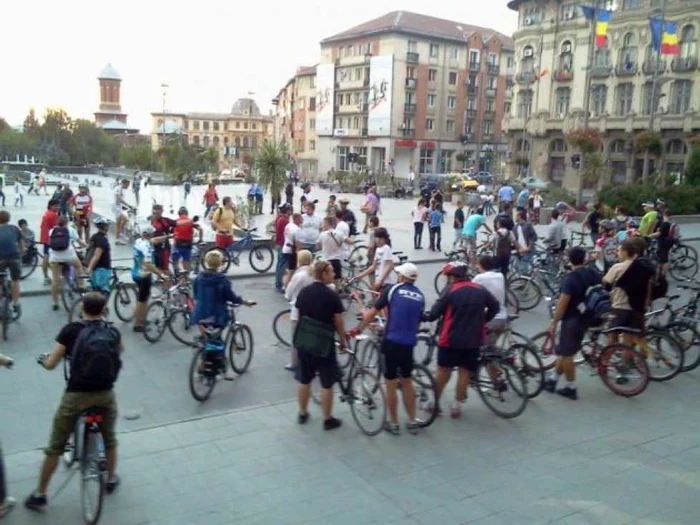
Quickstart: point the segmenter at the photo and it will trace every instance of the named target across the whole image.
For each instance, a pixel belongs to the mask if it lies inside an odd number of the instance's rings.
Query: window
[[[518,92],[518,117],[523,118],[529,117],[532,111],[533,94],[533,90],[524,90]]]
[[[523,49],[523,53],[521,63],[521,73],[529,74],[530,73],[534,73],[534,50],[532,46],[527,46]]]
[[[512,107],[512,103],[510,102],[505,102],[504,105],[504,113],[505,115],[509,115],[511,113]]]
[[[197,135],[196,134],[193,138],[193,143],[198,146],[200,143],[200,137]]]
[[[559,60],[559,70],[561,71],[570,72],[572,68],[572,57],[573,59],[572,50],[572,45],[571,41],[567,40],[562,43],[560,51]]]
[[[310,97],[309,100],[309,111],[315,111],[316,109],[316,98],[314,97]]]
[[[431,82],[435,82],[437,77],[437,70],[435,69],[429,69],[428,72],[428,81]]]
[[[315,77],[311,76],[310,78],[309,76],[309,88],[315,88]]]
[[[689,80],[676,80],[673,85],[672,94],[671,107],[670,109],[672,114],[683,114],[689,111],[692,88],[692,82]]]
[[[210,143],[210,139],[209,136],[204,136],[202,145],[204,148],[208,148]]]
[[[652,96],[654,90],[653,86],[653,82],[649,81],[644,84],[643,90],[643,100],[642,113],[645,115],[650,115],[652,111],[652,105],[655,112],[658,108],[659,98],[659,90],[657,85],[656,93],[654,98],[656,99],[655,103],[652,103]]]
[[[315,151],[316,149],[316,141],[314,140],[309,140],[309,150],[311,151]]]
[[[640,7],[641,0],[623,0],[623,4],[622,6],[623,10],[625,10],[636,9]]]
[[[247,136],[243,138],[242,147],[244,148],[248,148],[249,146],[249,139]]]
[[[224,131],[228,131],[228,122],[224,122],[223,125],[223,129]]]
[[[251,146],[253,149],[257,148],[257,138],[253,137],[251,140]]]
[[[235,127],[236,129],[240,129],[240,122],[236,121],[235,123]]]
[[[493,100],[489,100],[486,105],[486,112],[489,113],[493,113],[495,110],[495,103]]]
[[[213,122],[213,131],[219,131],[219,122]]]
[[[356,92],[354,93],[353,94],[353,104],[355,105],[359,105],[360,103],[360,92]]]
[[[192,120],[193,128],[195,131],[199,131],[200,127],[200,122],[198,121],[193,121]]]
[[[455,86],[457,83],[457,72],[449,72],[448,75],[448,84],[452,86]]]
[[[430,118],[427,118],[426,121],[426,130],[431,131],[434,129],[434,119]]]
[[[492,135],[493,131],[493,122],[491,121],[485,121],[484,126],[484,135]]]
[[[316,120],[315,118],[311,118],[310,120],[309,118],[309,129],[311,130],[315,130],[316,124]]]
[[[469,55],[469,60],[470,68],[472,64],[476,66],[479,62],[479,51],[474,50],[470,50]]]
[[[470,135],[473,133],[473,121],[469,120],[467,122],[466,120],[464,131],[465,134]]]
[[[361,166],[366,166],[367,162],[367,148],[365,147],[355,147],[354,146],[353,151],[358,157],[357,164]]]
[[[352,122],[351,129],[359,129],[360,118],[358,116],[354,116],[356,117],[353,117]]]
[[[448,49],[448,56],[450,60],[458,60],[459,58],[459,48],[455,46],[450,46]]]
[[[240,137],[235,137],[235,145],[238,149],[241,145]]]
[[[416,74],[415,67],[411,66],[407,66],[406,71],[406,77],[408,78],[412,78],[412,79],[416,78]]]
[[[408,40],[408,52],[414,53],[417,52],[417,41]]]
[[[680,43],[680,57],[685,60],[695,58],[696,54],[696,34],[695,29],[692,25],[688,25],[682,28]]]
[[[562,4],[560,12],[560,16],[562,20],[571,20],[575,18],[577,14],[577,4]]]
[[[415,104],[415,93],[412,91],[408,91],[406,92],[405,93],[405,103],[408,104]]]
[[[355,81],[359,81],[362,80],[363,76],[363,69],[358,67],[359,68],[355,68],[354,73],[354,79]]]
[[[606,45],[596,50],[595,49],[593,60],[593,67],[609,67],[610,63],[609,56],[609,50]]]
[[[539,6],[532,6],[524,9],[522,13],[523,15],[521,19],[521,25],[528,26],[540,23],[542,19],[542,12]]]
[[[474,98],[471,97],[467,99],[467,109],[470,110],[475,110],[476,108],[476,103]]]
[[[341,106],[343,105],[344,97],[342,93],[336,95],[337,103],[337,105]]]
[[[453,120],[448,119],[446,122],[446,131],[447,133],[451,133],[455,131],[455,121]]]
[[[216,148],[220,147],[219,146],[219,138],[220,137],[217,136],[213,137],[213,146]]]
[[[224,145],[228,145],[229,143],[229,139],[228,137],[224,137],[224,140],[223,138]]]
[[[429,49],[429,54],[430,58],[438,58],[439,56],[439,46],[440,45],[431,43]]]
[[[348,171],[350,168],[350,163],[348,159],[348,155],[350,148],[347,146],[338,146],[336,150],[337,150],[338,160],[338,169],[341,171]]]
[[[525,139],[519,139],[516,143],[516,151],[521,152],[527,152],[531,149],[530,148],[529,142]]]
[[[674,139],[669,141],[666,147],[666,153],[672,155],[685,155],[687,152],[685,145],[682,140]]]
[[[426,173],[434,173],[434,149],[420,148],[419,169],[419,173],[423,174]]]
[[[564,153],[567,151],[567,147],[565,141],[562,139],[556,139],[551,142],[550,147],[550,152],[555,153]]]
[[[345,94],[345,105],[351,105],[351,95],[352,94],[349,93]]]
[[[616,110],[615,112],[617,116],[627,116],[631,110],[634,87],[632,83],[622,83],[617,85],[617,95]]]
[[[610,153],[613,154],[620,155],[625,153],[625,141],[621,139],[616,140],[611,143],[610,147]]]
[[[435,107],[436,99],[436,95],[434,94],[428,94],[427,97],[427,106],[431,108],[434,107]]]
[[[497,77],[493,76],[489,76],[488,78],[487,85],[488,89],[496,89],[497,85]]]
[[[303,97],[298,97],[297,102],[298,100],[298,108],[296,109],[305,109],[305,98]]]
[[[456,108],[456,97],[452,96],[448,96],[447,99],[447,108],[451,110]]]
[[[606,109],[607,87],[604,85],[594,85],[591,89],[591,113],[596,116],[600,116]]]
[[[203,130],[205,131],[209,131],[210,127],[210,125],[209,121],[204,121],[203,124]]]
[[[515,61],[513,57],[509,57],[506,59],[506,63],[507,69],[511,69],[514,67],[515,63]]]
[[[257,125],[256,123],[252,123],[252,130],[257,130]]]
[[[243,123],[243,129],[248,129],[249,126],[247,121]]]
[[[497,55],[493,53],[489,53],[487,57],[487,63],[492,66],[496,66],[497,64]]]
[[[631,71],[637,63],[637,42],[634,34],[630,32],[625,35],[623,39],[623,45],[621,51],[620,62],[619,67],[623,68],[624,70]]]

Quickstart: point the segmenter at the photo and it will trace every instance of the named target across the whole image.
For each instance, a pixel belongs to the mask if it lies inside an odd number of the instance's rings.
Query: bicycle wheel
[[[670,262],[668,271],[671,277],[678,281],[682,281],[692,279],[697,275],[699,267],[697,260],[692,258],[688,255],[681,255],[673,258]]]
[[[133,310],[138,301],[138,288],[136,284],[130,283],[128,284],[118,284],[114,291],[113,304],[116,315],[122,321],[126,323],[131,322],[134,316]]]
[[[417,343],[414,349],[414,361],[425,366],[432,371],[435,367],[432,357],[434,352],[434,348],[432,348],[432,336],[422,333],[417,336]]]
[[[272,249],[267,245],[260,244],[252,247],[249,253],[249,261],[253,270],[259,273],[266,273],[272,266],[274,262],[274,255]]]
[[[98,432],[84,431],[84,438],[80,461],[81,475],[81,503],[84,519],[87,524],[93,525],[99,522],[104,494],[105,476],[104,458],[100,457],[104,448],[103,438]]]
[[[189,383],[190,391],[195,400],[202,402],[207,400],[213,391],[216,383],[216,379],[215,375],[204,372],[205,366],[205,354],[203,349],[199,349],[194,354],[191,363],[189,377]]]
[[[358,366],[374,372],[379,378],[383,372],[380,343],[374,339],[367,339],[362,346],[359,353],[357,356]]]
[[[206,256],[211,252],[217,252],[221,255],[222,259],[222,264],[218,271],[221,273],[226,273],[229,268],[231,263],[231,259],[228,251],[218,247],[212,246],[204,251],[200,259],[202,269],[207,270],[209,269],[206,263]]]
[[[434,282],[434,288],[439,296],[447,285],[447,276],[444,275],[441,270],[435,275]]]
[[[82,301],[82,297],[77,297],[74,301],[68,313],[68,323],[79,321],[80,319]]]
[[[0,314],[2,322],[2,334],[3,340],[7,341],[8,337],[8,333],[11,316],[10,308],[10,304],[9,293],[3,297],[0,297]]]
[[[274,334],[282,345],[287,347],[291,347],[292,334],[291,331],[292,329],[291,312],[289,308],[278,313],[273,320],[272,326]]]
[[[350,379],[348,386],[350,409],[354,420],[363,433],[369,436],[377,435],[382,431],[386,417],[386,400],[384,390],[381,386],[379,376],[363,367],[357,367]],[[376,385],[380,385],[377,389]]]
[[[535,308],[540,302],[542,298],[542,292],[539,286],[531,277],[519,276],[510,281],[508,288],[513,292],[517,299],[519,304],[520,310],[525,311]]]
[[[144,330],[143,332],[145,339],[151,343],[155,343],[160,340],[166,329],[168,322],[168,312],[165,304],[161,301],[154,301],[146,309],[144,320]]]
[[[61,288],[60,292],[61,298],[62,303],[66,312],[70,312],[70,308],[71,308],[76,297],[80,297],[80,295],[74,287],[74,284],[66,281],[65,276],[61,284]]]
[[[80,450],[80,445],[83,441],[84,423],[80,417],[76,422],[74,430],[64,448],[64,452],[62,455],[62,459],[64,464],[67,468],[71,468],[78,459],[81,453]]]
[[[607,388],[617,395],[631,397],[641,394],[646,388],[650,379],[650,374],[647,362],[643,355],[639,352],[626,345],[618,343],[604,347],[600,354],[598,366],[598,374]]]
[[[199,333],[197,327],[191,323],[189,311],[183,310],[177,310],[172,312],[167,324],[170,332],[176,340],[185,345],[194,347],[196,344],[196,339]]]
[[[658,330],[650,330],[647,333],[642,344],[642,352],[646,359],[649,368],[650,378],[653,381],[667,381],[675,377],[682,370],[684,363],[684,353],[681,344],[665,332]]]
[[[512,363],[521,376],[525,385],[527,396],[531,399],[539,395],[543,389],[545,378],[543,363],[538,354],[533,348],[527,345],[519,344],[513,344],[507,351],[507,355],[513,359]]]
[[[232,331],[229,332],[228,337],[229,357],[232,369],[239,374],[245,373],[251,362],[253,355],[254,347],[252,330],[247,325],[241,324],[237,324]]]
[[[355,271],[360,271],[366,269],[369,265],[371,261],[369,261],[369,250],[367,246],[363,245],[355,245],[348,257],[348,266],[350,267]]]
[[[426,366],[419,363],[414,363],[412,378],[415,396],[415,401],[416,419],[421,427],[426,428],[432,424],[437,416],[438,406],[436,386],[435,381],[431,373]]]
[[[21,258],[21,272],[20,279],[23,280],[30,276],[34,271],[38,265],[39,259],[39,255],[35,248],[31,253],[25,253]]]
[[[528,399],[526,385],[514,366],[502,360],[495,359],[483,364],[479,368],[476,387],[483,402],[494,414],[506,419],[515,418],[524,412]]]
[[[697,329],[694,322],[682,319],[671,323],[665,326],[665,330],[669,332],[677,341],[681,346],[684,352],[684,363],[681,372],[686,372],[696,369],[700,363],[700,334]]]

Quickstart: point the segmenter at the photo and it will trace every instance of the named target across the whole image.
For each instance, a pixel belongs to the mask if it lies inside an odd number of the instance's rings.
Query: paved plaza
[[[585,368],[579,368],[579,401],[573,402],[544,392],[532,401],[521,416],[508,422],[493,415],[472,390],[462,419],[441,418],[418,435],[365,437],[356,427],[345,404],[335,404],[344,426],[331,433],[322,431],[320,413],[312,406],[309,425],[296,425],[295,382],[283,368],[289,352],[277,343],[270,327],[274,314],[288,306],[282,297],[273,291],[272,275],[233,281],[236,292],[259,303],[256,308],[239,310],[239,320],[250,325],[255,336],[255,354],[249,371],[232,382],[219,382],[211,398],[203,404],[192,399],[187,382],[191,351],[167,334],[154,346],[123,324],[126,353],[118,386],[121,487],[106,500],[102,524],[136,525],[233,524],[466,524],[698,524],[700,509],[700,370],[681,375],[667,383],[654,383],[638,398],[624,399],[613,395]],[[49,298],[38,296],[23,298],[23,318],[10,329],[10,341],[0,343],[0,351],[16,357],[15,370],[0,370],[0,429],[10,493],[21,500],[34,488],[52,417],[64,384],[62,371],[45,372],[36,363],[36,355],[50,350],[55,336],[66,319],[65,311],[51,312]],[[40,516],[19,507],[3,521],[9,525],[81,523],[77,475]],[[416,260],[436,255],[411,250],[410,202],[385,200],[382,221],[389,226],[395,245]],[[548,318],[543,304],[514,322],[516,329],[532,336],[546,327]],[[441,264],[421,263],[419,284],[431,304],[435,298],[432,281]],[[50,496],[61,486],[68,473],[61,467],[52,481]],[[353,195],[352,205],[357,210],[361,197]],[[327,193],[314,191],[324,205]],[[451,242],[450,219],[444,237]],[[696,225],[683,225],[683,231],[700,228]]]

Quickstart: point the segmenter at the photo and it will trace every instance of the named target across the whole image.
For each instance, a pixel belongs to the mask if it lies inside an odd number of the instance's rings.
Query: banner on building
[[[316,69],[316,134],[320,136],[324,135],[329,136],[333,136],[334,114],[334,86],[335,68],[334,64],[319,64]]]
[[[370,60],[369,98],[368,117],[368,136],[387,136],[391,135],[391,122],[393,79],[393,55],[386,55],[382,56],[372,56]]]

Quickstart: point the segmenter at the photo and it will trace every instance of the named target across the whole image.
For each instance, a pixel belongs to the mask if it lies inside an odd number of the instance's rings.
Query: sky
[[[121,102],[131,125],[149,133],[151,125],[150,113],[163,108],[163,84],[167,84],[166,108],[167,112],[229,112],[233,102],[251,92],[264,113],[272,108],[271,101],[299,66],[317,64],[322,39],[395,10],[406,10],[473,25],[488,27],[509,35],[516,29],[516,14],[506,8],[506,0],[485,3],[475,0],[434,4],[418,0],[357,0],[342,2],[320,2],[311,0],[240,2],[229,0],[201,0],[194,2],[147,0],[86,1],[82,0],[26,0],[16,2],[5,0],[3,4],[2,57],[0,64],[0,116],[13,125],[21,125],[31,106],[41,116],[47,107],[65,109],[72,118],[91,118],[99,103],[98,74],[107,63],[112,63],[122,76]]]

